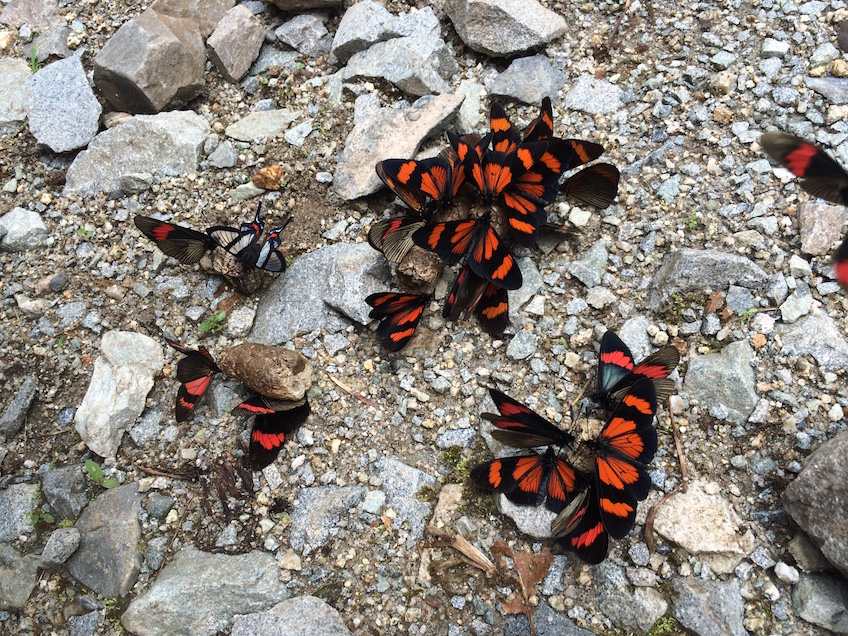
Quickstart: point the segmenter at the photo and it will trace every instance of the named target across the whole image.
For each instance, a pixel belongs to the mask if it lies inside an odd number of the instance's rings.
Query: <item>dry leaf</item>
[[[707,302],[705,306],[705,314],[715,313],[721,308],[723,304],[722,299],[722,291],[713,291],[709,296]]]
[[[503,610],[508,614],[517,614],[524,613],[528,610],[521,595],[517,593],[513,593],[507,600],[503,602]]]
[[[273,165],[262,168],[252,177],[252,181],[255,186],[268,190],[279,190],[281,181],[283,174],[283,168],[279,165]]]
[[[495,565],[488,558],[484,553],[474,546],[460,534],[455,533],[449,528],[439,528],[432,524],[428,526],[428,532],[444,542],[449,546],[461,553],[464,557],[463,561],[472,565],[484,571],[488,577],[493,575],[496,569]]]
[[[756,351],[766,344],[766,337],[760,333],[756,333],[751,336],[751,340],[754,347]]]
[[[216,311],[222,311],[226,314],[229,315],[234,307],[240,300],[244,298],[244,294],[240,292],[235,292],[229,297],[219,302],[216,307]]]
[[[729,320],[733,316],[733,312],[730,308],[725,306],[718,314],[722,321],[725,322]]]
[[[384,514],[381,515],[381,520],[386,530],[390,532],[392,528],[392,522],[391,518],[390,518]]]

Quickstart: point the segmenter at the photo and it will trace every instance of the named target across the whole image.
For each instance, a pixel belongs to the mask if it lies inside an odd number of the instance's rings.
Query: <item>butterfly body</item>
[[[659,350],[638,364],[634,362],[633,355],[621,339],[613,331],[608,330],[601,339],[597,388],[592,397],[597,401],[608,401],[620,398],[629,387],[641,378],[647,378],[653,381],[657,398],[664,401],[674,389],[674,382],[668,378],[679,363],[679,354],[675,348],[670,346]]]

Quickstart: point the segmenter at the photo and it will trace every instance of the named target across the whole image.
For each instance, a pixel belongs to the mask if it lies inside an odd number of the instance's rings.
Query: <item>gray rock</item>
[[[716,69],[721,70],[725,70],[736,62],[736,56],[729,52],[722,50],[715,54],[710,60]]]
[[[353,129],[346,138],[345,147],[338,159],[333,185],[337,194],[347,201],[371,194],[384,187],[373,166],[379,161],[394,157],[413,157],[423,140],[439,133],[447,127],[459,109],[464,96],[448,94],[418,99],[410,108],[381,108],[372,110],[367,116],[356,122]]]
[[[804,82],[808,88],[822,95],[828,103],[835,105],[839,105],[848,103],[848,79],[832,77],[825,77],[819,78],[805,77]]]
[[[309,135],[313,130],[313,124],[312,120],[308,120],[293,127],[285,133],[284,138],[290,144],[299,147],[303,145]]]
[[[788,42],[780,41],[770,38],[764,38],[761,51],[761,57],[766,59],[775,57],[782,58],[788,54],[790,50],[790,45]]]
[[[321,17],[313,14],[301,14],[286,22],[275,30],[275,34],[278,40],[304,54],[310,57],[320,57],[329,53],[333,44],[333,38],[329,33]]]
[[[64,564],[79,547],[81,540],[81,535],[78,529],[74,527],[68,528],[58,528],[52,532],[46,543],[41,555],[39,563],[39,567],[48,571],[56,571],[61,568]]]
[[[548,604],[543,601],[536,608],[533,614],[533,619],[536,629],[536,636],[595,636],[594,632],[580,628],[565,616],[553,610]],[[504,636],[525,636],[531,633],[527,617],[522,614],[507,618],[506,630],[503,632]]]
[[[29,89],[26,81],[30,75],[29,66],[22,59],[2,57],[0,61],[0,134],[12,134],[22,127],[26,118],[26,107]]]
[[[37,212],[15,207],[0,218],[0,232],[3,236],[0,240],[0,251],[11,252],[19,252],[44,246],[47,238],[47,228]]]
[[[389,267],[384,258],[366,244],[339,243],[321,248],[298,258],[286,272],[275,280],[263,295],[257,308],[256,318],[249,339],[263,344],[280,344],[291,340],[296,334],[324,328],[330,331],[341,331],[347,324],[336,311],[361,324],[369,324],[370,307],[362,300],[369,294],[384,290],[389,276]]]
[[[244,76],[258,56],[264,39],[265,28],[262,22],[246,7],[238,5],[226,12],[206,42],[207,49],[210,59],[221,74],[227,81],[236,82]]]
[[[107,490],[99,495],[82,513],[75,525],[81,536],[80,546],[66,563],[68,572],[79,582],[106,597],[124,596],[131,590],[137,579],[141,564],[141,556],[138,549],[138,544],[141,538],[141,527],[138,517],[141,497],[137,490],[137,484],[133,483]]]
[[[535,335],[530,331],[521,328],[510,341],[506,351],[507,357],[513,360],[523,360],[531,356],[536,351],[537,345],[537,340]]]
[[[802,281],[795,290],[780,306],[781,317],[783,322],[787,324],[793,323],[810,312],[813,302],[812,294],[809,285]]]
[[[308,634],[312,636],[349,636],[350,632],[345,625],[340,614],[330,606],[316,597],[306,595],[285,600],[266,611],[252,614],[235,616],[230,636],[273,636],[277,634]]]
[[[230,168],[235,166],[238,161],[238,153],[231,143],[225,142],[218,145],[214,151],[208,155],[206,161],[211,165],[218,168]]]
[[[15,541],[22,535],[29,534],[34,529],[29,514],[36,509],[38,498],[38,486],[29,484],[21,483],[11,485],[0,491],[0,542],[7,543]]]
[[[424,486],[433,486],[436,482],[435,478],[429,474],[394,459],[381,456],[374,468],[373,474],[382,480],[382,489],[386,494],[386,503],[397,512],[396,524],[392,529],[400,529],[403,524],[408,523],[412,537],[418,539],[422,538],[424,527],[432,512],[431,504],[418,499],[417,494]]]
[[[57,521],[76,519],[92,498],[92,493],[80,466],[70,466],[47,471],[42,477],[42,492],[47,502],[52,510]]]
[[[343,4],[341,0],[271,0],[273,4],[283,11],[300,11],[306,9],[314,9],[339,7]]]
[[[522,275],[522,284],[520,288],[516,290],[512,290],[508,292],[510,322],[515,325],[521,324],[520,313],[521,308],[532,298],[537,294],[542,287],[543,283],[542,277],[533,259],[529,257],[516,258],[516,262]]]
[[[640,316],[628,319],[618,331],[618,335],[631,351],[636,360],[640,361],[650,355],[653,350],[650,341],[647,330],[651,323],[650,319]]]
[[[95,58],[93,77],[95,85],[103,96],[115,109],[123,112],[153,114],[165,109],[181,106],[199,94],[204,88],[206,54],[202,36],[197,29],[197,24],[193,19],[172,17],[159,14],[149,8],[124,24],[106,43]]]
[[[153,176],[149,173],[132,173],[119,176],[118,183],[120,190],[126,195],[130,195],[139,194],[148,190],[153,186]]]
[[[32,554],[23,555],[11,546],[0,544],[0,609],[5,611],[23,609],[26,605],[29,597],[36,585],[38,577],[38,565],[39,559],[38,555]]]
[[[738,341],[730,344],[718,353],[703,355],[691,354],[684,384],[684,391],[692,398],[698,399],[704,405],[720,402],[728,407],[730,418],[739,423],[746,421],[758,402],[758,396],[756,392],[754,372],[750,365],[753,358],[753,351],[747,341]]]
[[[16,434],[20,429],[23,423],[27,413],[35,397],[38,385],[36,377],[32,375],[27,375],[23,380],[17,392],[0,416],[0,435],[10,438]]]
[[[362,508],[365,512],[376,515],[380,514],[382,512],[386,499],[385,493],[379,490],[369,490],[365,496],[362,503]]]
[[[806,317],[791,326],[779,326],[776,331],[780,335],[783,345],[781,349],[781,354],[793,357],[804,355],[812,356],[823,370],[830,372],[835,372],[848,366],[848,344],[832,319],[823,313],[817,313]]]
[[[365,78],[382,78],[392,83],[404,92],[417,97],[434,94],[444,94],[452,91],[447,80],[460,69],[445,42],[437,34],[433,36],[424,36],[418,35],[396,38],[374,44],[366,50],[352,55],[343,71],[343,79],[350,80]]]
[[[319,486],[321,487],[301,488],[298,493],[292,516],[290,545],[294,550],[301,551],[305,555],[322,546],[328,541],[331,535],[337,534],[338,530],[336,526],[341,519],[346,517],[349,510],[361,502],[365,495],[366,489],[359,486],[338,487],[332,486]]]
[[[654,527],[657,533],[710,565],[712,571],[721,574],[732,572],[742,559],[753,550],[754,538],[750,531],[742,532],[743,522],[727,501],[720,496],[706,494],[703,482],[693,482],[685,493],[678,493],[657,510]]]
[[[758,302],[751,292],[746,288],[735,285],[729,285],[725,302],[728,308],[736,314],[740,313],[759,306]]]
[[[291,123],[300,118],[302,112],[286,109],[273,110],[254,112],[228,126],[225,131],[225,135],[240,141],[252,141],[262,139],[276,138],[283,135]]]
[[[583,74],[565,95],[564,106],[568,108],[592,114],[607,114],[616,112],[623,107],[623,90],[617,86],[604,79],[596,79],[593,75]]]
[[[820,626],[837,634],[848,634],[848,590],[843,579],[839,579],[825,575],[809,574],[804,574],[797,585],[792,589],[792,602],[797,615],[809,623]]]
[[[848,431],[843,431],[822,445],[808,458],[802,471],[787,487],[782,496],[784,509],[807,534],[827,559],[848,577],[848,532],[844,521],[848,518],[848,469],[845,459],[848,448]]]
[[[67,43],[68,38],[72,31],[69,27],[63,25],[53,24],[50,28],[36,36],[33,41],[23,47],[23,52],[26,59],[30,60],[34,57],[37,63],[41,63],[52,57],[57,57],[63,59],[73,56],[73,52],[68,48]]]
[[[295,69],[299,55],[298,51],[282,50],[273,45],[267,43],[262,46],[258,57],[249,70],[249,75],[254,76],[263,73],[273,66],[279,67],[281,73],[288,73]]]
[[[842,228],[848,217],[848,209],[844,206],[812,201],[808,201],[799,206],[799,215],[801,248],[804,253],[815,255],[822,255],[828,253],[834,243],[842,237]]]
[[[102,355],[95,360],[93,373],[87,392],[75,415],[75,428],[89,449],[103,457],[114,457],[120,444],[123,433],[135,422],[144,408],[146,397],[153,385],[153,377],[162,370],[164,359],[161,345],[146,335],[128,332],[111,331],[104,334],[101,341]]]
[[[536,105],[540,103],[544,97],[556,98],[559,88],[564,82],[564,76],[562,72],[554,68],[549,58],[545,54],[515,59],[504,72],[500,74],[486,87],[491,95],[511,98],[529,104]]]
[[[396,25],[397,20],[385,7],[382,3],[370,0],[354,3],[345,13],[341,20],[334,36],[331,49],[333,54],[341,63],[345,63],[354,54],[365,50],[375,43],[399,36]]]
[[[188,20],[196,28],[203,39],[208,38],[226,12],[234,6],[236,0],[155,0],[150,7],[152,11],[163,17]]]
[[[173,497],[154,492],[149,495],[144,507],[150,515],[157,519],[164,519],[173,507],[175,502]]]
[[[209,554],[187,546],[162,571],[151,587],[133,600],[120,620],[126,629],[139,636],[172,636],[176,634],[192,634],[196,636],[210,636],[227,630],[234,615],[261,611],[290,596],[287,586],[278,579],[279,568],[273,555],[257,550],[240,555]]]
[[[524,51],[541,47],[559,37],[566,31],[567,23],[563,17],[545,8],[534,0],[448,0],[445,5],[445,9],[462,41],[473,50],[497,57],[502,56],[511,56]]]
[[[772,300],[776,304],[781,304],[789,294],[788,285],[784,276],[779,272],[770,277],[766,294],[768,298]]]
[[[103,624],[105,619],[104,610],[95,610],[81,616],[73,616],[68,619],[69,628],[70,632],[69,636],[95,636],[101,632],[99,631]]]
[[[744,602],[741,595],[739,582],[735,580],[725,582],[676,577],[672,581],[672,602],[673,616],[687,629],[700,636],[748,636],[748,631],[743,627],[744,611]]]
[[[80,152],[67,171],[64,195],[75,194],[88,197],[100,191],[111,191],[117,189],[119,176],[123,174],[145,172],[166,176],[176,176],[195,172],[201,159],[203,144],[210,131],[209,122],[191,111],[171,111],[155,115],[140,115],[131,118],[119,126],[107,130],[97,135],[86,150]]]
[[[649,309],[656,310],[672,294],[708,289],[717,290],[727,289],[731,283],[749,288],[764,284],[767,279],[766,273],[753,262],[742,256],[710,250],[681,249],[667,254],[652,280],[647,302]]]
[[[465,97],[456,119],[456,127],[460,130],[476,130],[480,128],[483,120],[481,113],[483,97],[486,91],[482,85],[474,81],[463,79],[455,92]]]
[[[79,56],[73,57],[50,64],[38,71],[27,80],[30,89],[26,107],[29,129],[39,143],[49,146],[54,153],[66,152],[87,146],[97,133],[102,109],[89,84]]]
[[[625,632],[645,634],[651,629],[655,622],[665,614],[669,606],[660,591],[650,588],[632,588],[628,581],[623,568],[607,562],[594,568],[593,579],[597,583],[596,601],[598,605],[614,625]]]
[[[602,277],[606,270],[606,266],[608,258],[606,243],[605,239],[599,239],[577,260],[572,262],[569,267],[569,273],[577,278],[587,287],[590,288],[600,285]]]
[[[4,8],[0,17],[0,23],[15,27],[27,26],[33,29],[40,29],[56,22],[58,18],[57,13],[57,0],[12,0]]]
[[[447,449],[452,447],[469,448],[473,445],[473,442],[477,435],[475,428],[463,428],[461,429],[451,430],[447,431],[438,437],[436,441],[436,446],[441,449]]]

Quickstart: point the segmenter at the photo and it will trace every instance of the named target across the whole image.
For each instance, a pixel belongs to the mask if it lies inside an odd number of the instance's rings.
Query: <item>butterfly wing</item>
[[[594,487],[590,486],[585,492],[581,505],[570,511],[567,507],[557,518],[552,525],[552,533],[556,536],[560,536],[564,532],[568,533],[558,542],[587,564],[598,564],[604,560],[608,552],[609,536],[602,521],[597,494]]]
[[[603,336],[600,344],[598,380],[596,396],[606,395],[611,389],[619,384],[632,371],[634,364],[632,354],[629,349],[619,337],[609,329]]]
[[[281,244],[279,236],[282,231],[292,220],[294,216],[290,216],[282,226],[272,229],[261,248],[256,261],[255,266],[261,269],[275,273],[285,271],[287,266],[285,256],[279,248]]]
[[[290,403],[290,406],[270,412],[256,413],[252,427],[249,448],[250,466],[256,470],[260,470],[271,464],[276,458],[287,436],[291,435],[308,417],[311,411],[308,401],[304,400]]]
[[[399,263],[415,244],[412,239],[413,233],[426,225],[425,221],[418,217],[396,217],[375,222],[369,230],[368,237],[369,244],[384,255],[391,262]]]
[[[468,253],[475,241],[482,219],[464,219],[462,220],[439,223],[427,225],[415,231],[412,235],[413,242],[421,248],[434,252],[449,264],[456,264]]]
[[[196,350],[189,349],[176,342],[166,338],[167,343],[185,356],[177,364],[177,380],[181,383],[177,394],[175,406],[175,415],[177,422],[185,421],[194,410],[211,382],[212,376],[219,371],[213,357],[205,348],[200,347]]]
[[[795,136],[781,133],[766,133],[758,140],[767,154],[787,168],[790,172],[802,178],[801,187],[810,194],[833,203],[848,205],[848,173],[827,153],[819,147]]]
[[[472,272],[470,268],[466,263],[461,269],[445,301],[442,311],[442,316],[453,321],[460,319],[464,314],[476,307],[486,288],[489,283]]]
[[[574,153],[566,169],[568,170],[573,169],[596,159],[602,155],[604,151],[604,147],[599,144],[577,139],[563,139],[562,142],[571,148]]]
[[[424,211],[425,195],[410,182],[418,164],[415,160],[387,159],[377,163],[375,168],[379,177],[394,194],[404,203],[414,211],[420,214]]]
[[[501,336],[509,323],[509,310],[507,290],[490,282],[486,287],[475,308],[475,312],[483,329],[492,336]]]
[[[391,353],[401,350],[412,337],[423,312],[427,296],[390,292],[371,294],[364,301],[373,308],[369,317],[381,320],[376,331],[384,348]]]
[[[614,399],[620,399],[626,392],[629,386],[641,378],[646,378],[653,381],[658,402],[665,400],[670,396],[674,389],[674,382],[668,378],[678,365],[680,357],[676,348],[669,346],[656,351],[641,362],[633,367],[631,371],[609,389],[609,395]]]
[[[492,146],[494,151],[501,153],[509,153],[513,152],[521,141],[521,135],[511,124],[502,106],[496,102],[492,102],[490,109],[490,124],[492,135]]]
[[[601,209],[607,208],[617,196],[620,173],[612,164],[600,163],[586,168],[565,180],[560,186],[560,191],[578,205],[591,206]]]
[[[553,135],[553,115],[551,99],[546,96],[542,102],[539,116],[532,121],[524,131],[524,142],[544,140],[550,140]]]
[[[537,414],[525,405],[511,398],[497,389],[490,388],[489,392],[500,415],[488,413],[481,414],[482,418],[493,423],[499,429],[492,432],[492,436],[507,445],[519,448],[531,448],[551,444],[559,446],[571,446],[575,438],[571,435]]]
[[[846,237],[837,249],[834,255],[834,260],[835,272],[838,282],[844,287],[848,287],[848,239]]]
[[[652,459],[657,449],[657,434],[652,422],[657,406],[653,382],[648,379],[641,379],[632,385],[613,412],[605,426],[593,444],[595,451],[596,483],[598,492],[600,512],[607,532],[614,538],[619,539],[625,536],[631,529],[635,520],[637,502],[647,497],[651,481],[645,467]]]
[[[155,242],[159,250],[185,264],[194,264],[201,260],[205,253],[214,248],[216,244],[205,234],[195,230],[142,215],[137,215],[134,219],[134,224],[146,237]]]
[[[520,288],[522,284],[522,275],[515,259],[503,243],[495,230],[490,225],[488,215],[477,220],[472,244],[468,254],[467,262],[471,270],[476,274],[494,284],[508,290],[514,290]]]

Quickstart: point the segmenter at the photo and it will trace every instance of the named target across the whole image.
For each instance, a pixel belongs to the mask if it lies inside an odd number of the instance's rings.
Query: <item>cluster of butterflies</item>
[[[243,267],[260,269],[275,273],[286,270],[286,259],[280,248],[281,243],[280,234],[292,220],[291,215],[281,226],[273,228],[268,234],[264,241],[260,241],[263,233],[265,223],[261,216],[261,201],[257,207],[253,222],[242,222],[239,228],[224,226],[213,226],[202,232],[193,229],[138,214],[134,219],[135,226],[156,245],[163,253],[176,259],[182,264],[193,264],[199,262],[207,252],[220,248],[236,258]]]
[[[287,436],[291,435],[310,415],[310,407],[306,397],[296,401],[277,400],[256,394],[238,405],[231,411],[235,414],[244,414],[254,417],[250,438],[248,455],[251,468],[259,471],[274,462]],[[177,393],[175,408],[175,417],[177,422],[185,421],[192,413],[210,384],[213,376],[220,371],[212,355],[203,346],[194,351],[166,338],[169,345],[184,355],[177,365],[177,380],[181,383]]]
[[[569,231],[565,227],[548,224],[546,208],[561,192],[576,202],[606,209],[616,196],[620,174],[614,166],[604,163],[593,164],[560,183],[562,174],[596,159],[605,151],[601,145],[579,140],[553,137],[552,101],[545,97],[539,114],[522,134],[510,122],[501,104],[492,103],[490,114],[490,132],[484,136],[469,134],[461,136],[448,132],[450,144],[438,156],[424,160],[386,159],[375,166],[381,180],[412,210],[410,214],[375,222],[368,234],[369,243],[393,262],[400,263],[414,246],[433,252],[449,265],[463,265],[441,311],[444,317],[455,321],[474,312],[485,330],[494,335],[502,334],[508,323],[508,291],[520,288],[523,279],[516,261],[495,226],[508,229],[510,239],[525,247],[535,246],[540,230]],[[373,309],[370,317],[379,319],[378,337],[389,352],[401,350],[412,336],[429,296],[389,292],[370,295],[365,300]],[[444,220],[446,216],[456,217],[455,201],[465,185],[476,190],[476,205],[470,205],[459,220]]]
[[[484,413],[480,416],[496,426],[491,435],[504,444],[516,448],[548,447],[545,452],[498,458],[479,465],[471,471],[470,480],[479,488],[501,494],[517,505],[534,506],[543,505],[557,515],[552,525],[552,536],[586,563],[598,564],[607,556],[609,537],[620,540],[631,530],[635,521],[637,502],[647,498],[651,481],[646,469],[657,449],[657,435],[653,422],[659,400],[665,400],[673,389],[673,381],[668,378],[679,362],[679,354],[672,346],[660,349],[637,365],[626,345],[611,331],[607,331],[601,341],[596,401],[615,405],[597,439],[582,442],[592,456],[593,474],[579,468],[556,452],[553,447],[573,449],[577,438],[496,389],[489,390],[499,414]]]
[[[832,203],[848,206],[848,172],[821,148],[793,135],[782,133],[766,133],[760,137],[759,143],[770,157],[781,164],[795,175],[802,178],[800,185],[802,189],[811,194]],[[848,287],[848,235],[834,253],[835,276],[842,287]]]

